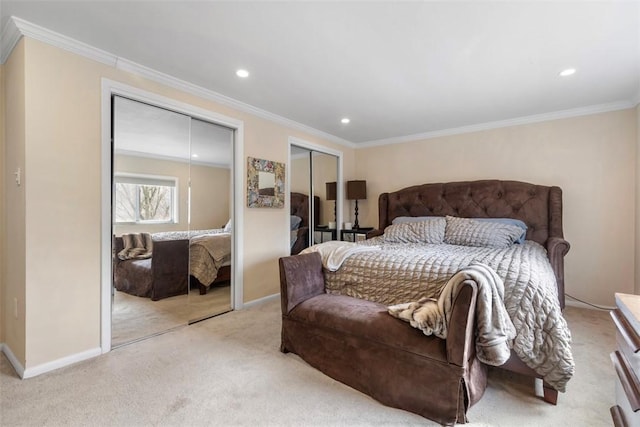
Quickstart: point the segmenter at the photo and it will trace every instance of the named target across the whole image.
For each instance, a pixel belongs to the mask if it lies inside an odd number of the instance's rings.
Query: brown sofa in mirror
[[[299,253],[304,249],[310,246],[309,241],[309,197],[308,195],[296,192],[290,192],[290,215],[300,217],[301,221],[297,229],[295,242],[291,245],[291,255],[295,255]],[[314,196],[313,202],[314,222],[314,226],[318,226],[320,215],[320,199],[318,196]],[[292,234],[296,230],[291,230]]]
[[[149,298],[154,301],[174,296],[187,294],[189,288],[198,288],[201,295],[205,295],[210,286],[228,284],[231,278],[231,265],[226,263],[218,268],[216,277],[211,283],[203,284],[197,278],[190,274],[190,262],[193,262],[193,254],[190,250],[190,241],[187,235],[197,236],[208,231],[221,233],[222,229],[215,229],[187,232],[165,232],[152,234],[153,250],[151,258],[145,259],[133,259],[123,260],[119,259],[118,254],[124,247],[122,238],[113,236],[112,270],[114,287],[118,290],[136,296]],[[197,256],[207,256],[204,250],[199,252]],[[170,238],[173,233],[176,237]]]

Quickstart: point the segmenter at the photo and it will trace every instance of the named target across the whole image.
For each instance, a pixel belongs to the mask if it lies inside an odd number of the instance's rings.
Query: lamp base
[[[353,229],[359,229],[358,216],[358,201],[356,198],[355,203],[355,219],[353,225]]]

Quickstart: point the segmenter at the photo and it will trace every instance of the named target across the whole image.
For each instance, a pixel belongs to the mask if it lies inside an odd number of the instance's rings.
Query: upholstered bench
[[[456,297],[449,327],[450,331],[446,340],[424,334],[388,314],[385,306],[365,300],[325,293],[321,257],[317,253],[280,258],[280,271],[282,314],[282,333],[281,352],[294,352],[312,366],[333,378],[367,394],[386,405],[416,413],[445,425],[466,422],[467,409],[479,400],[486,387],[486,367],[475,358],[474,341],[474,313],[477,290],[475,283],[464,284]]]

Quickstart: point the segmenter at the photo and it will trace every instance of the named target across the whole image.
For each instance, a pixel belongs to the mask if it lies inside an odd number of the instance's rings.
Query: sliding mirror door
[[[193,322],[232,310],[231,309],[231,246],[233,225],[231,219],[232,184],[231,179],[234,133],[231,129],[192,118],[191,123],[190,200],[189,223],[191,234],[189,250],[190,278],[189,304],[190,308],[189,321]]]
[[[113,98],[113,248],[112,343],[113,347],[166,331],[188,323],[187,282],[188,244],[172,238],[170,234],[188,230],[188,199],[190,136],[190,117],[118,96]]]
[[[338,159],[335,155],[327,154],[322,152],[314,151],[311,157],[311,165],[312,189],[315,203],[319,203],[319,207],[315,210],[318,216],[313,229],[314,243],[321,243],[330,240],[338,240],[338,229],[336,221],[336,209],[338,166]]]
[[[291,254],[297,254],[303,249],[311,245],[337,239],[338,229],[336,222],[336,184],[338,180],[338,157],[316,150],[295,145],[291,145],[290,159],[290,201],[291,227],[290,234]]]
[[[291,216],[289,237],[290,241],[291,254],[295,255],[310,245],[312,229],[310,225],[312,211],[310,198],[311,192],[311,164],[310,162],[311,150],[301,147],[295,146],[291,146],[290,161],[290,212]]]
[[[112,229],[113,233],[112,348],[230,310],[231,304],[230,278],[231,180],[233,143],[233,131],[189,116],[122,97],[113,96],[113,160]],[[203,235],[225,234],[226,243],[222,249],[214,249]],[[203,250],[192,254],[194,240]],[[196,268],[202,283],[190,273]],[[216,257],[216,261],[206,264],[205,257]],[[203,268],[208,273],[207,278],[202,274]],[[194,254],[198,265],[193,267]]]

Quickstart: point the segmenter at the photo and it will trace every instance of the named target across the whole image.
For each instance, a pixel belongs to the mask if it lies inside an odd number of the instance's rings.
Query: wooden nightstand
[[[373,227],[361,227],[357,229],[351,229],[347,230],[345,229],[341,230],[341,241],[347,241],[354,242],[366,240],[366,236],[367,232],[373,230]]]

